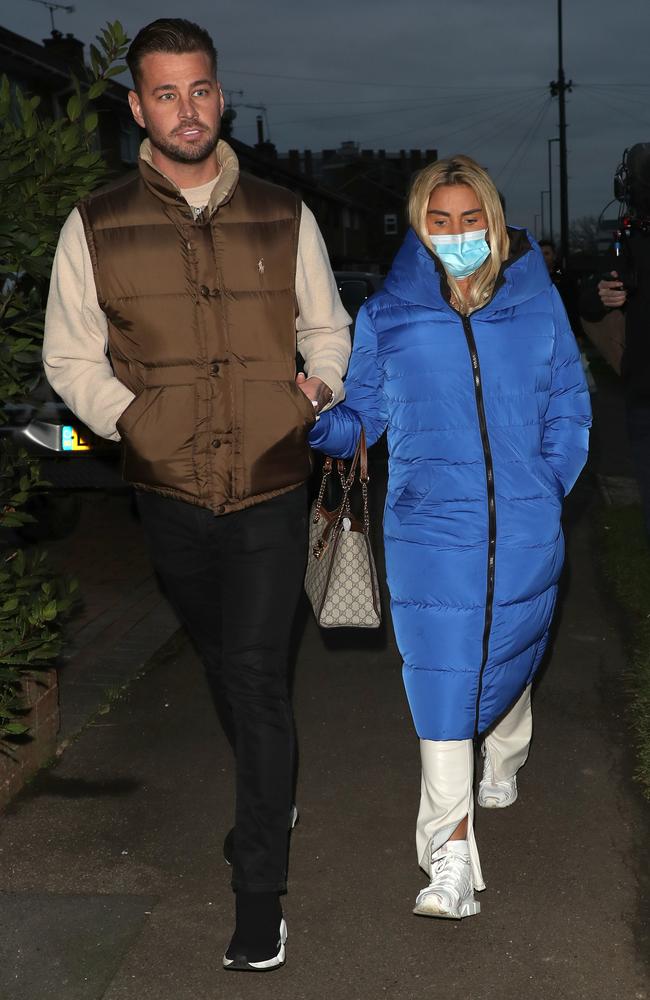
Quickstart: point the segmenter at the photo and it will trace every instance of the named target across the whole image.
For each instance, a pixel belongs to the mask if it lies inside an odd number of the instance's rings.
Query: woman
[[[311,446],[337,457],[352,454],[362,422],[370,444],[388,429],[389,482],[384,521],[387,574],[396,639],[403,659],[404,683],[421,746],[422,782],[416,837],[418,860],[431,882],[416,897],[416,914],[457,919],[480,912],[473,891],[485,888],[473,829],[473,738],[483,735],[484,770],[478,793],[479,806],[502,809],[517,798],[516,774],[526,759],[532,731],[530,686],[546,646],[563,558],[560,510],[586,459],[591,408],[577,348],[557,292],[552,286],[542,255],[524,230],[507,228],[497,191],[486,172],[469,157],[458,156],[429,166],[416,177],[409,199],[410,230],[382,290],[366,303],[358,317],[344,404],[322,415],[311,435]]]

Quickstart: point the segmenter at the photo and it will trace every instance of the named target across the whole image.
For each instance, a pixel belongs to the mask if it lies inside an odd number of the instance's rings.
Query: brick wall
[[[29,708],[29,712],[24,718],[25,724],[29,726],[31,739],[15,745],[11,756],[0,752],[0,809],[4,807],[36,772],[53,756],[56,749],[56,738],[59,726],[58,682],[56,670],[53,669],[42,674],[38,678],[25,681],[25,703]]]

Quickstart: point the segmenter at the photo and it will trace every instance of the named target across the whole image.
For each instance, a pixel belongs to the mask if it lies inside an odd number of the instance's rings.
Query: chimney
[[[49,38],[43,39],[43,45],[47,52],[60,62],[65,64],[70,71],[77,73],[84,68],[84,44],[70,33],[64,34],[54,28]]]
[[[258,145],[262,145],[264,142],[264,133],[263,118],[260,114],[256,116],[257,136],[257,141]]]

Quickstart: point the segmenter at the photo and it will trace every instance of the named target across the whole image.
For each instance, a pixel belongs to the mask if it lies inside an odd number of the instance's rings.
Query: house
[[[405,236],[408,226],[406,207],[408,192],[413,175],[419,170],[437,160],[437,151],[432,149],[424,151],[417,149],[392,153],[382,150],[361,149],[357,143],[348,141],[343,143],[338,150],[326,149],[316,155],[310,150],[301,151],[293,149],[279,158],[295,170],[342,196],[346,196],[365,208],[367,214],[368,242],[373,249],[372,260],[368,265],[383,272],[387,270]]]
[[[41,45],[0,26],[0,74],[6,74],[11,84],[18,87],[24,92],[41,97],[40,113],[46,117],[58,118],[63,114],[68,100],[74,91],[71,82],[71,74],[82,76],[85,72],[83,43],[72,35],[53,30],[49,38],[44,39]],[[136,164],[141,135],[140,130],[132,118],[128,102],[128,87],[112,80],[105,93],[95,102],[99,117],[98,134],[98,145],[109,167],[117,172],[131,168]]]
[[[237,153],[243,170],[290,189],[299,194],[314,212],[335,267],[357,267],[367,256],[368,210],[348,193],[337,193],[279,160],[271,143],[264,142],[262,133],[256,146],[246,145],[228,134],[227,138]],[[31,95],[38,95],[41,99],[40,114],[55,118],[63,115],[68,100],[74,91],[71,81],[71,73],[82,77],[85,72],[83,43],[72,35],[53,30],[41,45],[0,26],[0,73],[8,76],[10,84]],[[117,174],[135,168],[139,147],[144,134],[133,120],[128,102],[129,87],[114,80],[96,103],[99,118],[98,145],[108,166]]]

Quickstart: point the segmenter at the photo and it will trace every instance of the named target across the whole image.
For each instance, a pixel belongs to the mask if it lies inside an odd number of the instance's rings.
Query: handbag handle
[[[335,520],[320,540],[318,547],[318,553],[314,553],[319,558],[324,552],[328,544],[325,535],[331,536],[335,535],[347,510],[349,510],[349,495],[354,483],[357,467],[359,471],[359,480],[362,492],[363,514],[363,528],[366,536],[369,532],[368,481],[369,483],[367,448],[365,433],[362,425],[359,437],[349,472],[345,477],[341,460],[337,460],[337,465],[341,479],[343,491],[343,495],[336,512]],[[323,468],[323,474],[318,496],[314,506],[313,523],[318,523],[323,502],[327,479],[332,470],[334,458],[327,456]]]

